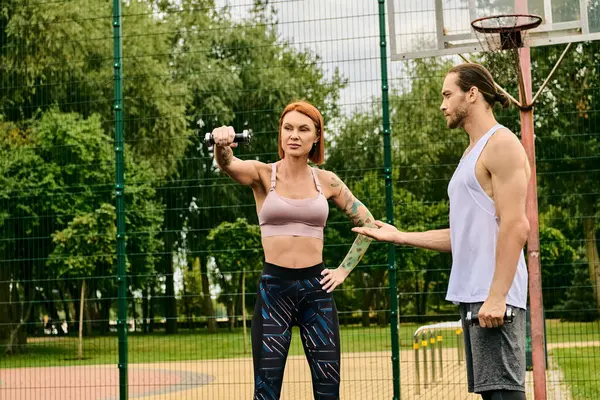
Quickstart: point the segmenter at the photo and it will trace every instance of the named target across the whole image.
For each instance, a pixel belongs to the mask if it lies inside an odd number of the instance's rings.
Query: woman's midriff
[[[316,265],[322,262],[323,240],[317,238],[307,237],[283,236],[271,236],[262,239],[266,262],[277,265],[289,268],[304,268]]]

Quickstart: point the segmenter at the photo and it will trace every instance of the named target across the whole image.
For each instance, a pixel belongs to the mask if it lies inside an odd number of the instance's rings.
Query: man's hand
[[[400,231],[392,225],[385,223],[381,221],[376,221],[374,222],[378,229],[373,228],[361,227],[356,227],[352,228],[353,232],[369,237],[379,241],[388,242],[393,242],[401,245],[400,238]]]
[[[504,298],[488,297],[480,309],[478,313],[479,324],[483,328],[496,328],[502,326],[504,323],[504,317],[506,310],[506,299]]]

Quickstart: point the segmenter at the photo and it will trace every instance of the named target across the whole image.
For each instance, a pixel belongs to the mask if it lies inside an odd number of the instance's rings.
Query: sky
[[[381,97],[381,80],[379,14],[379,5],[377,0],[271,0],[270,4],[276,8],[279,22],[278,29],[282,38],[298,49],[308,49],[320,55],[323,61],[322,65],[328,77],[338,68],[343,77],[347,78],[349,82],[348,87],[342,91],[339,105],[342,113],[348,115],[367,106],[371,99]],[[424,40],[433,40],[435,36],[435,19],[434,0],[393,0],[396,35],[396,51],[418,51]],[[456,33],[469,32],[469,13],[465,6],[474,0],[443,0],[445,5],[449,9],[447,25]],[[393,61],[388,58],[388,79],[391,88],[410,85],[406,73],[406,63],[402,61]],[[241,19],[245,17],[252,5],[253,0],[216,0],[217,7],[228,5],[231,9],[233,17]],[[388,57],[392,52],[389,36],[386,32]],[[389,31],[390,27],[386,8],[386,27]],[[495,0],[501,3],[511,2],[515,0]]]
[[[322,57],[324,70],[330,77],[336,67],[349,82],[348,87],[342,91],[339,106],[344,114],[349,114],[369,103],[369,99],[381,96],[378,0],[271,0],[270,4],[277,9],[279,21],[278,29],[282,37],[298,49],[309,49]],[[388,0],[394,7],[394,17],[396,53],[435,49],[436,29],[435,6],[436,0]],[[513,13],[515,0],[442,0],[444,11],[444,28],[447,34],[471,34],[470,21],[483,15]],[[530,11],[545,16],[553,9],[555,22],[565,22],[558,17],[564,7],[563,3],[577,0],[528,0]],[[407,64],[403,61],[388,60],[388,74],[391,87],[410,87],[410,80],[406,73]],[[218,6],[230,5],[234,17],[244,18],[252,4],[253,0],[215,0]],[[388,57],[391,53],[391,42],[387,34]],[[469,43],[479,43],[474,36]],[[462,62],[457,56],[453,56],[457,63]],[[386,17],[386,28],[391,28]],[[425,42],[432,43],[429,47]]]
[[[298,49],[303,50],[308,49],[322,57],[322,66],[327,76],[331,76],[337,67],[341,75],[349,80],[349,85],[341,94],[340,105],[342,112],[350,114],[354,109],[362,106],[371,99],[381,95],[379,30],[378,1],[358,0],[275,0],[270,3],[277,8],[279,24],[278,28],[282,38]],[[241,18],[245,16],[252,4],[252,0],[216,0],[217,6],[230,5],[234,17]]]

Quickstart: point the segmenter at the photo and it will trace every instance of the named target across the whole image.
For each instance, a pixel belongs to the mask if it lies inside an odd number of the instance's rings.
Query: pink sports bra
[[[272,170],[270,190],[266,197],[261,210],[258,216],[262,237],[277,236],[294,236],[311,237],[323,239],[323,232],[328,215],[329,209],[327,200],[323,194],[320,183],[314,169],[311,170],[318,193],[316,197],[304,199],[292,199],[281,196],[275,191],[276,179],[276,163],[271,164]]]

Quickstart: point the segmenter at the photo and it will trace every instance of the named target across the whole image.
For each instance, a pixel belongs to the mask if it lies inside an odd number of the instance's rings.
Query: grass
[[[562,322],[556,318],[552,320],[546,320],[546,343],[553,343],[578,342],[592,341],[596,341],[600,340],[600,321],[590,322],[592,323],[566,322]]]
[[[205,331],[187,332],[171,336],[159,333],[149,335],[137,334],[130,334],[128,338],[128,355],[130,363],[155,363],[177,361],[251,357],[250,343],[245,351],[242,329],[232,331],[220,331],[216,334],[210,334]],[[26,353],[7,357],[0,357],[0,368],[37,367],[79,365],[116,364],[118,360],[118,338],[114,335],[84,338],[84,360],[76,360],[77,339],[69,337],[57,337],[33,338],[29,340]],[[372,327],[368,328],[356,327],[346,327],[341,329],[342,352],[372,352],[391,351],[390,328]],[[548,343],[594,340],[600,340],[600,331],[597,323],[563,323],[556,321],[547,321]],[[412,349],[413,335],[419,324],[409,323],[400,325],[399,340],[402,351]],[[298,330],[294,329],[290,355],[304,354]],[[455,331],[446,331],[442,345],[446,347],[455,347],[457,342]],[[250,333],[248,329],[248,341],[250,341]]]
[[[222,329],[216,334],[210,334],[205,331],[188,332],[170,336],[160,333],[146,335],[132,334],[128,335],[129,363],[143,363],[247,357],[251,357],[251,348],[249,342],[245,351],[243,334],[241,328],[231,332]],[[78,343],[77,338],[65,337],[50,337],[30,339],[27,348],[27,353],[0,358],[0,368],[25,367],[40,367],[62,365],[116,364],[118,357],[118,339],[116,335],[109,335],[83,339],[84,360],[73,360],[76,353]],[[360,352],[383,351],[391,349],[389,328],[346,328],[341,331],[344,352]],[[289,355],[303,354],[299,331],[295,327]],[[248,328],[248,341],[250,341],[250,332]]]
[[[598,373],[600,369],[600,347],[581,347],[577,348],[561,348],[552,350],[551,354],[554,360],[560,367],[571,392],[572,398],[578,400],[600,399],[600,381]]]

